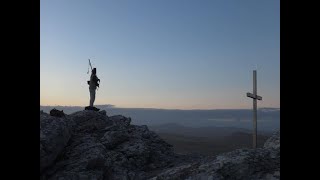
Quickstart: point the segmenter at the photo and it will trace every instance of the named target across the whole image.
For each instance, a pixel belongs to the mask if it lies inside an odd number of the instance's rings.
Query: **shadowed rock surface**
[[[105,110],[100,112],[84,110],[62,117],[55,117],[40,111],[40,179],[60,180],[67,179],[78,180],[82,179],[111,180],[123,180],[150,179],[154,180],[167,179],[248,179],[279,179],[280,175],[280,131],[276,132],[272,137],[268,139],[263,148],[255,149],[241,149],[223,154],[217,157],[207,157],[199,155],[180,155],[174,154],[172,146],[164,141],[155,133],[149,130],[147,126],[130,125],[131,119],[120,115],[107,117]]]
[[[42,112],[40,114],[40,177],[42,179],[145,179],[148,172],[168,166],[173,163],[176,156],[174,155],[172,146],[160,139],[158,135],[148,130],[147,126],[140,126],[130,125],[131,119],[123,116],[114,116],[108,117],[105,111],[98,112],[85,110],[68,115],[60,118],[54,117]]]

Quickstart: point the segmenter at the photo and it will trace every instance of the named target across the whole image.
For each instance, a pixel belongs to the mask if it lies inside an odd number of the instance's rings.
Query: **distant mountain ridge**
[[[179,110],[163,109],[141,108],[118,108],[111,105],[98,105],[96,106],[102,110],[106,110],[110,115],[119,115],[119,114],[130,117],[133,119],[132,123],[138,125],[144,125],[153,126],[166,124],[170,123],[174,123],[185,126],[194,127],[206,127],[210,126],[225,127],[232,127],[248,129],[252,128],[252,109],[224,109],[210,110]],[[258,130],[263,131],[267,131],[272,132],[280,128],[280,108],[259,108],[258,111]],[[70,114],[83,109],[83,107],[79,106],[40,106],[40,110],[42,110],[45,112],[49,112],[52,108],[56,108],[59,110],[64,110],[65,114]]]

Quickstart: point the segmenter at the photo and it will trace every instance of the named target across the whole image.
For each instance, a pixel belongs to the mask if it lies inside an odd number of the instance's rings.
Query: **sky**
[[[100,87],[97,91],[95,104],[111,104],[117,107],[179,109],[243,109],[252,108],[252,99],[245,96],[247,92],[252,92],[253,86],[252,70],[257,69],[257,77],[258,95],[262,96],[262,101],[258,101],[258,107],[280,107],[280,4],[279,0],[154,0],[40,0],[40,105],[89,106],[89,91],[87,83],[89,79],[88,68],[88,58],[97,70],[97,75],[101,80]]]

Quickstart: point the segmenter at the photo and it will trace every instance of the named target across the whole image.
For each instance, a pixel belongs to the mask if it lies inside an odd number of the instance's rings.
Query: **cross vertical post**
[[[253,100],[253,148],[257,148],[257,100],[255,97]],[[255,96],[257,93],[257,87],[256,70],[254,70],[253,73],[253,92]]]
[[[257,148],[257,100],[262,100],[262,97],[257,95],[257,73],[255,69],[253,72],[253,94],[249,93],[247,93],[247,97],[249,97],[253,99],[253,148]]]

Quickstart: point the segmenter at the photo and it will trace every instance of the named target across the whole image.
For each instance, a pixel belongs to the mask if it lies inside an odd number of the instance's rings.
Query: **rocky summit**
[[[123,116],[114,116],[108,117],[105,111],[98,112],[85,110],[61,117],[55,117],[42,112],[40,114],[40,175],[41,179],[135,179],[142,179],[146,178],[146,172],[150,172],[154,170],[168,166],[174,162],[175,156],[173,152],[173,147],[161,139],[158,135],[153,132],[148,130],[147,126],[136,126],[130,124],[131,119]]]
[[[131,119],[120,115],[108,117],[106,111],[96,111],[84,110],[72,114],[59,117],[50,115],[40,111],[40,179],[45,180],[84,180],[88,179],[97,180],[131,180],[148,179],[152,180],[173,179],[186,179],[190,180],[215,179],[280,179],[280,131],[276,132],[265,144],[263,148],[253,149],[241,149],[231,152],[223,154],[217,157],[208,157],[193,155],[178,155],[174,153],[172,145],[168,144],[155,133],[149,130],[147,126],[139,126],[131,124]]]

